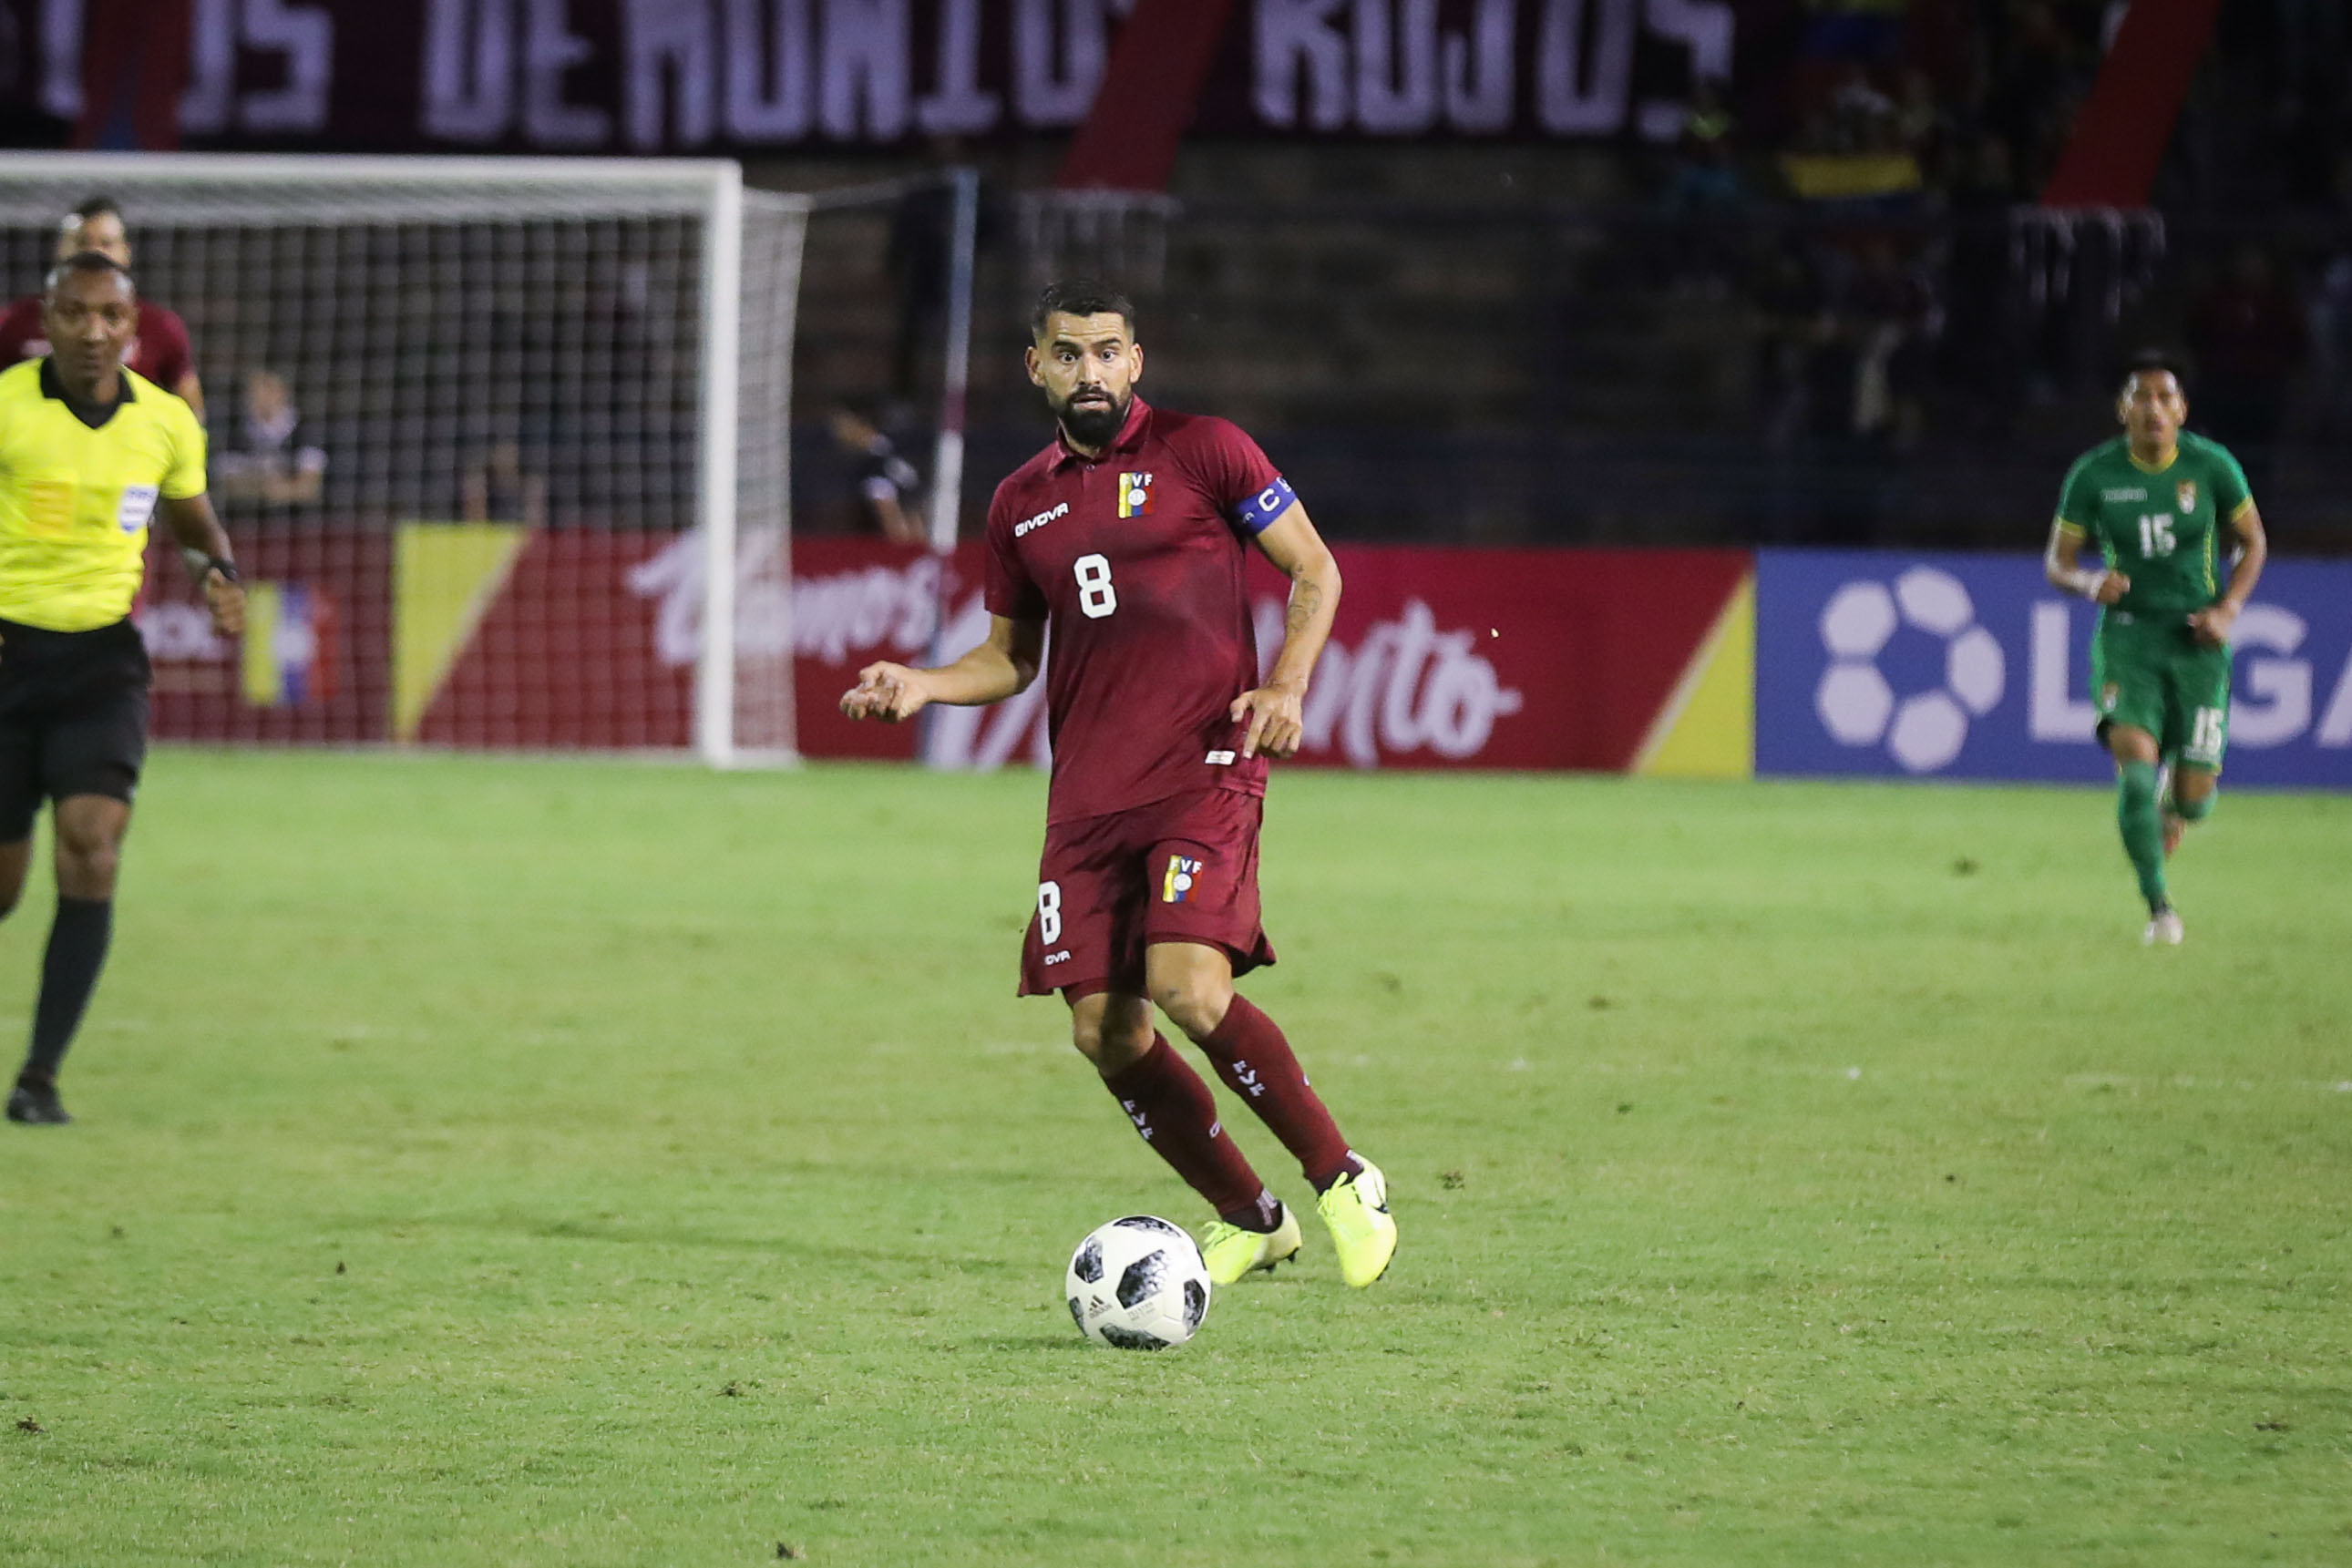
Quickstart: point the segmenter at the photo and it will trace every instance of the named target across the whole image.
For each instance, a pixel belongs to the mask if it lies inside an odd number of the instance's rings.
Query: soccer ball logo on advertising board
[[[1970,720],[1991,712],[2005,689],[2005,656],[1992,633],[1975,622],[1974,607],[1964,585],[1951,574],[1926,566],[1904,571],[1891,586],[1871,579],[1847,582],[1832,596],[1820,615],[1821,638],[1832,659],[1815,693],[1815,709],[1826,731],[1842,745],[1858,747],[1884,745],[1895,762],[1909,773],[1932,773],[1951,765],[1966,744]],[[1899,699],[1876,662],[1898,631],[1906,626],[1941,640],[1944,653],[1942,685]]]

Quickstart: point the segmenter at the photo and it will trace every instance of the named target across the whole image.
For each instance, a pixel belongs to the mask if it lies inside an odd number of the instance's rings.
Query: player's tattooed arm
[[[1278,760],[1295,755],[1304,740],[1303,706],[1312,671],[1332,628],[1342,585],[1337,564],[1300,503],[1292,503],[1274,523],[1256,535],[1260,550],[1292,581],[1283,643],[1265,684],[1235,698],[1229,711],[1233,722],[1247,724],[1240,751],[1245,758],[1261,752]]]
[[[1042,664],[1045,622],[992,616],[989,634],[982,643],[949,665],[922,669],[888,662],[872,664],[860,670],[858,685],[843,695],[838,705],[845,716],[896,722],[910,717],[933,702],[957,706],[982,706],[1017,695],[1034,681]]]
[[[2080,529],[2061,519],[2053,521],[2045,555],[2045,574],[2052,586],[2106,606],[2117,602],[2130,588],[2129,577],[2118,570],[2086,568],[2081,564],[2081,553],[2087,536]]]
[[[215,632],[222,636],[241,636],[245,622],[245,593],[236,577],[231,545],[205,494],[189,497],[163,497],[158,505],[167,526],[189,559],[204,592]]]
[[[2200,642],[2216,647],[2225,644],[2238,615],[2251,596],[2267,559],[2266,533],[2257,508],[2250,498],[2231,523],[2238,542],[2238,552],[2223,597],[2213,605],[2189,617],[2190,627]]]

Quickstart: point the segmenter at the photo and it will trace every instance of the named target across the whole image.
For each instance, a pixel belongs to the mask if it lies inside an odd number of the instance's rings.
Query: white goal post
[[[145,622],[157,664],[157,733],[214,739],[693,751],[717,768],[791,759],[795,754],[790,565],[793,350],[809,198],[747,189],[734,162],[17,153],[0,162],[0,281],[11,298],[37,294],[68,210],[100,194],[121,204],[142,298],[184,318],[207,410],[215,498],[257,587],[256,634],[242,650],[220,646],[189,618],[181,574],[152,569]]]

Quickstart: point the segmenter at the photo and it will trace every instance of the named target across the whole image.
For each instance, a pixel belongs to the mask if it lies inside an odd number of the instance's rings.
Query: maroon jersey
[[[184,324],[175,312],[159,305],[141,301],[138,305],[138,329],[123,361],[131,370],[174,393],[193,369],[190,342]],[[0,319],[0,370],[24,360],[45,357],[51,351],[41,319],[41,301],[37,297],[17,300]]]
[[[1244,576],[1247,541],[1276,520],[1296,497],[1255,443],[1228,421],[1153,410],[1136,398],[1122,431],[1097,461],[1078,457],[1059,439],[1000,485],[989,511],[986,607],[999,617],[1047,621],[1050,636],[1045,675],[1054,758],[1047,821],[1059,822],[1119,811],[1208,788],[1263,795],[1267,760],[1238,754],[1246,726],[1228,717],[1231,703],[1259,682],[1254,621]]]

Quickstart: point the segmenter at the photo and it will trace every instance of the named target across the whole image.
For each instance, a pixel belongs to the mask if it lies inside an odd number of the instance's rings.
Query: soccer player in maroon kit
[[[1130,303],[1104,286],[1074,280],[1047,287],[1034,312],[1026,367],[1059,423],[1058,439],[998,486],[987,524],[987,640],[953,664],[932,669],[874,663],[840,701],[846,716],[903,721],[930,703],[978,706],[1016,695],[1038,674],[1051,628],[1048,706],[1054,760],[1037,903],[1025,941],[1020,993],[1060,991],[1070,1008],[1075,1040],[1150,1145],[1217,1211],[1202,1246],[1213,1281],[1224,1285],[1294,1257],[1303,1241],[1297,1217],[1267,1190],[1222,1127],[1209,1086],[1153,1028],[1156,1003],[1302,1165],[1350,1286],[1366,1287],[1384,1272],[1397,1242],[1382,1172],[1350,1150],[1273,1020],[1234,989],[1234,976],[1276,960],[1261,925],[1256,858],[1268,760],[1297,753],[1308,677],[1331,628],[1340,587],[1337,565],[1288,486],[1250,437],[1224,420],[1153,410],[1133,393],[1144,364]],[[1292,580],[1283,645],[1263,685],[1244,572],[1250,541]]]
[[[205,411],[201,383],[194,367],[190,341],[184,324],[175,311],[143,299],[139,300],[137,327],[123,362],[134,371],[184,400],[201,421]],[[111,198],[98,195],[81,204],[60,222],[55,259],[61,263],[75,254],[92,251],[105,256],[128,271],[132,256],[121,214]],[[43,324],[43,298],[36,295],[15,301],[0,318],[0,371],[26,359],[40,359],[52,352]]]

